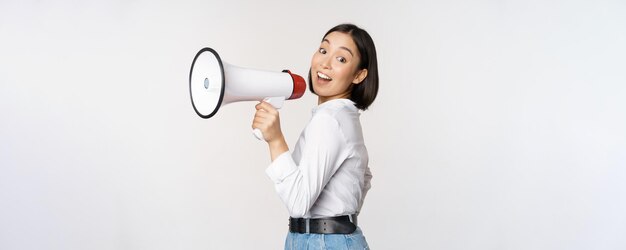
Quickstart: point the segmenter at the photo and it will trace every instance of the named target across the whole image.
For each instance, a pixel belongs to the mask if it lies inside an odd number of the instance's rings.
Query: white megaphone
[[[241,101],[265,101],[271,104],[277,109],[282,107],[284,100],[301,98],[306,89],[306,83],[302,77],[287,70],[276,72],[244,68],[231,65],[223,62],[215,50],[205,47],[198,52],[192,62],[189,78],[189,87],[193,108],[200,117],[207,119],[216,114],[220,107],[229,103]],[[264,139],[260,129],[255,129],[254,134],[259,140]]]

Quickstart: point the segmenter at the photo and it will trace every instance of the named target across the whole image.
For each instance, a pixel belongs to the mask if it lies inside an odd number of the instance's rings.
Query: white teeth
[[[319,77],[326,80],[331,80],[333,79],[328,76],[320,72],[317,73],[318,77]]]

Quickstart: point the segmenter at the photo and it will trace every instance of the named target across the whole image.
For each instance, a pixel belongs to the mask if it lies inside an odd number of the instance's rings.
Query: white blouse
[[[368,166],[368,155],[364,142],[359,118],[360,114],[352,101],[347,99],[336,99],[325,102],[313,109],[313,113],[310,121],[301,134],[292,153],[286,152],[277,157],[266,169],[266,173],[275,184],[275,189],[287,208],[291,217],[298,218],[315,218],[354,214],[359,214],[365,196],[370,187],[371,173]]]

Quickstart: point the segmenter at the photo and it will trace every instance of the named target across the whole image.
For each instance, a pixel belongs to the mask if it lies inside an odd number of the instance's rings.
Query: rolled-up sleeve
[[[304,217],[315,202],[330,179],[348,156],[349,152],[345,135],[341,132],[339,123],[333,116],[326,114],[318,114],[313,117],[305,129],[304,136],[306,142],[301,150],[301,158],[299,163],[295,162],[290,152],[285,152],[275,159],[266,169],[266,173],[270,179],[274,182],[277,193],[287,208],[292,217]]]
[[[291,153],[287,151],[278,156],[270,165],[266,170],[266,173],[271,180],[276,184],[280,184],[284,179],[298,170],[296,165],[291,156]]]

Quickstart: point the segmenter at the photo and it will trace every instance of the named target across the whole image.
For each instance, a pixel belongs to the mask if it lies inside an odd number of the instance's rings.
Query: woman
[[[329,30],[324,36],[319,48],[312,57],[309,75],[309,89],[318,96],[318,106],[314,108],[311,119],[303,131],[292,153],[290,153],[280,128],[279,113],[270,103],[262,102],[256,105],[256,112],[252,127],[260,129],[269,146],[272,162],[266,170],[267,174],[274,183],[277,192],[289,211],[289,232],[285,244],[285,249],[368,249],[368,245],[357,223],[357,216],[360,211],[365,196],[370,187],[371,174],[368,167],[368,155],[364,142],[359,117],[359,110],[366,110],[375,99],[378,89],[378,77],[376,53],[374,43],[366,31],[352,24],[341,24]]]

